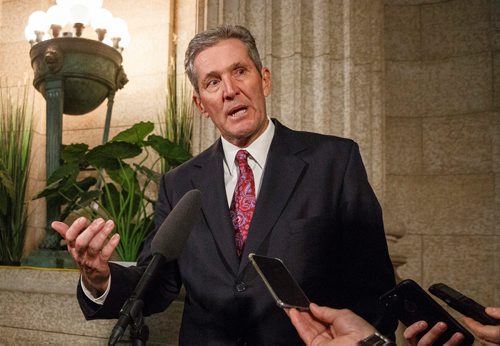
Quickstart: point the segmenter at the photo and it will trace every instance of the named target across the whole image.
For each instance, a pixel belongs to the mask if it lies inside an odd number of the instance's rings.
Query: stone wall
[[[2,309],[0,316],[0,345],[107,345],[109,336],[116,320],[104,320],[86,321],[81,312],[76,299],[76,286],[79,276],[78,271],[64,270],[50,270],[7,267],[0,267],[0,305]],[[178,341],[178,333],[183,305],[182,301],[175,301],[166,312],[146,318],[145,322],[151,332],[148,345],[176,345]],[[126,344],[128,339],[128,329],[123,339],[119,344]]]
[[[386,137],[386,195],[385,212],[388,222],[399,225],[406,233],[397,246],[407,259],[407,264],[400,268],[399,273],[402,278],[412,277],[426,287],[433,283],[444,282],[460,290],[486,305],[500,305],[500,198],[499,191],[500,137],[499,126],[500,120],[498,91],[499,79],[499,24],[500,2],[487,0],[417,1],[386,0],[384,9],[386,74],[385,83]]]

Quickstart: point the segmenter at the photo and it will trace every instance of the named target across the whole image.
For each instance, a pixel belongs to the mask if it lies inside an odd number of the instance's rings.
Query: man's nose
[[[239,91],[237,84],[229,78],[228,78],[223,82],[224,87],[223,91],[224,95],[224,99],[229,100],[233,100],[236,95]]]

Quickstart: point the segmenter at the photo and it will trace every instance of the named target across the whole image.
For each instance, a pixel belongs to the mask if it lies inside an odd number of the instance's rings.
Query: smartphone
[[[380,297],[380,301],[387,310],[387,313],[393,313],[405,326],[409,326],[414,323],[421,320],[426,321],[429,327],[421,333],[419,337],[423,335],[439,321],[446,323],[448,328],[436,341],[433,345],[442,345],[447,342],[454,333],[459,332],[463,334],[465,338],[460,345],[472,345],[474,341],[474,336],[457,321],[422,288],[413,280],[408,279],[399,283],[391,290]]]
[[[493,318],[485,313],[485,307],[472,299],[464,295],[443,283],[437,283],[430,286],[428,290],[434,295],[441,299],[454,309],[466,316],[470,317],[484,325],[500,325],[500,320]]]
[[[257,272],[263,281],[276,303],[281,308],[296,308],[300,310],[309,310],[310,301],[284,264],[281,259],[263,256],[252,253],[250,253],[248,257]]]

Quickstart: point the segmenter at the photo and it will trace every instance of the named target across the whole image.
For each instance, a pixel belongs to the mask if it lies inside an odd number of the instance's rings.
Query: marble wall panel
[[[18,41],[7,43],[0,43],[0,61],[0,76],[6,76],[10,85],[17,85],[18,81],[23,81],[27,79],[33,79],[33,71],[31,67],[31,62],[29,54],[30,46],[28,42],[23,40],[24,41]]]
[[[474,1],[464,0],[454,0],[425,6],[422,6],[422,49],[424,59],[442,59],[447,57],[488,51],[490,46],[490,0],[478,0]]]
[[[350,57],[356,65],[377,62],[382,59],[383,43],[382,39],[383,35],[383,3],[380,1],[373,1],[356,0],[349,1],[347,6],[350,6],[351,10],[350,26],[348,34],[350,41]]]
[[[421,87],[424,83],[424,78],[423,76],[424,68],[421,62],[415,61],[394,62],[386,61],[385,86],[386,84],[385,95],[385,109],[387,117],[411,117],[420,116],[423,112],[424,107],[423,102],[424,93]]]
[[[419,87],[422,92],[422,115],[427,116],[437,116],[442,115],[472,113],[486,111],[491,109],[492,81],[492,62],[490,53],[483,53],[437,61],[424,63]]]
[[[386,4],[384,8],[384,32],[385,54],[386,60],[407,61],[421,60],[421,37],[420,6],[411,6],[389,5]]]
[[[491,54],[484,53],[449,59],[444,61],[424,62],[388,62],[386,66],[386,111],[388,116],[431,116],[479,112],[491,109],[492,81],[492,70]]]
[[[492,25],[491,42],[491,47],[493,51],[497,51],[500,50],[500,2],[496,1],[491,1],[491,21]]]
[[[482,175],[400,176],[387,176],[386,197],[388,202],[385,206],[385,212],[391,219],[400,220],[407,234],[444,235],[492,235],[494,231],[493,219],[494,215],[494,177],[490,174]]]
[[[298,8],[294,5],[297,3],[293,1],[281,2],[275,2],[271,2],[273,22],[272,21],[273,34],[272,38],[273,44],[273,56],[282,58],[291,56],[297,52],[296,47],[300,48],[300,36],[298,30],[296,30],[296,23],[295,19],[301,17],[298,14]]]
[[[498,237],[488,236],[456,236],[428,236],[424,237],[423,246],[423,267],[424,275],[422,283],[425,288],[434,283],[443,282],[453,287],[474,299],[481,301],[485,306],[499,305],[494,296],[495,288],[495,273],[494,263],[491,259],[495,256],[495,252],[498,248],[496,244]]]
[[[341,15],[342,13],[332,7],[330,2],[326,1],[312,1],[310,2],[302,2],[300,5],[301,19],[300,23],[301,27],[301,52],[306,56],[316,56],[335,54],[340,38],[339,30],[332,30],[332,21],[338,23],[342,20]]]
[[[102,129],[104,127],[106,115],[108,99],[105,99],[102,104],[92,111],[88,113],[81,115],[63,115],[63,130],[68,131],[96,129],[98,128]],[[115,97],[115,101],[118,99],[122,90],[121,90],[116,93]],[[115,115],[115,112],[113,112],[112,117],[113,122],[113,115]]]
[[[402,280],[407,279],[412,279],[417,282],[422,282],[423,274],[423,265],[422,261],[423,245],[423,241],[422,236],[418,235],[406,235],[398,241],[396,246],[399,253],[405,255],[406,259],[406,263],[398,268],[397,273],[398,277]]]
[[[169,50],[171,42],[169,42],[167,34],[167,28],[165,24],[155,23],[155,25],[144,26],[139,29],[135,30],[129,46],[123,52],[123,68],[129,79],[136,76],[147,75],[157,73],[167,73],[169,64]],[[127,89],[128,83],[125,87]]]
[[[422,172],[422,156],[422,118],[387,117],[386,120],[385,136],[386,160],[386,173],[390,175],[403,175],[418,174]]]
[[[306,57],[302,58],[302,66],[299,73],[302,81],[300,84],[302,87],[302,108],[300,120],[301,123],[300,128],[307,131],[319,132],[327,134],[331,127],[331,123],[335,121],[335,116],[332,111],[331,98],[332,89],[331,85],[336,82],[331,78],[328,77],[332,75],[330,60],[329,56],[324,55],[314,58],[310,58]],[[296,85],[293,90],[300,89]],[[325,118],[325,114],[331,115]]]
[[[491,172],[492,166],[492,148],[494,124],[494,117],[495,113],[478,113],[469,115],[457,115],[442,117],[423,118],[423,171],[427,174],[451,174],[455,173],[464,174],[478,174]]]
[[[493,75],[493,106],[496,110],[500,110],[500,45],[498,49],[496,52],[493,52],[493,69],[492,67]]]
[[[0,304],[4,310],[0,317],[0,324],[6,333],[0,333],[0,344],[19,344],[19,336],[23,331],[25,344],[57,344],[58,340],[69,340],[73,338],[104,345],[116,320],[106,320],[86,321],[81,312],[76,299],[76,287],[79,275],[78,271],[71,271],[20,269],[5,269],[0,269]],[[170,344],[174,345],[178,343],[178,333],[183,306],[182,301],[174,301],[167,311],[147,318],[145,322],[149,327],[151,333],[149,343],[159,345]]]
[[[29,51],[29,43],[26,41],[24,33],[25,26],[28,24],[28,20],[31,13],[37,10],[42,10],[46,11],[50,6],[49,1],[38,1],[38,2],[27,0],[20,0],[16,1],[2,1],[2,16],[0,22],[0,37],[2,42],[17,42],[21,41],[27,44],[28,49]],[[19,13],[21,16],[13,16],[12,13]]]
[[[164,99],[167,77],[166,73],[155,73],[155,74],[135,76],[130,78],[129,83],[121,90],[116,94],[111,125],[113,127],[130,126],[139,121],[156,121],[158,112],[161,110],[164,104]]]
[[[45,180],[45,147],[46,139],[45,134],[42,135],[37,133],[33,133],[31,157],[30,162],[30,171],[29,175],[31,179],[40,180]]]

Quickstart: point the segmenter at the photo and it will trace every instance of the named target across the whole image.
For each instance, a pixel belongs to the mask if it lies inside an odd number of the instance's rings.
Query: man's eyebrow
[[[218,77],[219,75],[220,74],[214,71],[211,71],[209,72],[204,76],[203,77],[201,80],[203,82],[204,82],[208,79],[215,77],[219,78]]]

